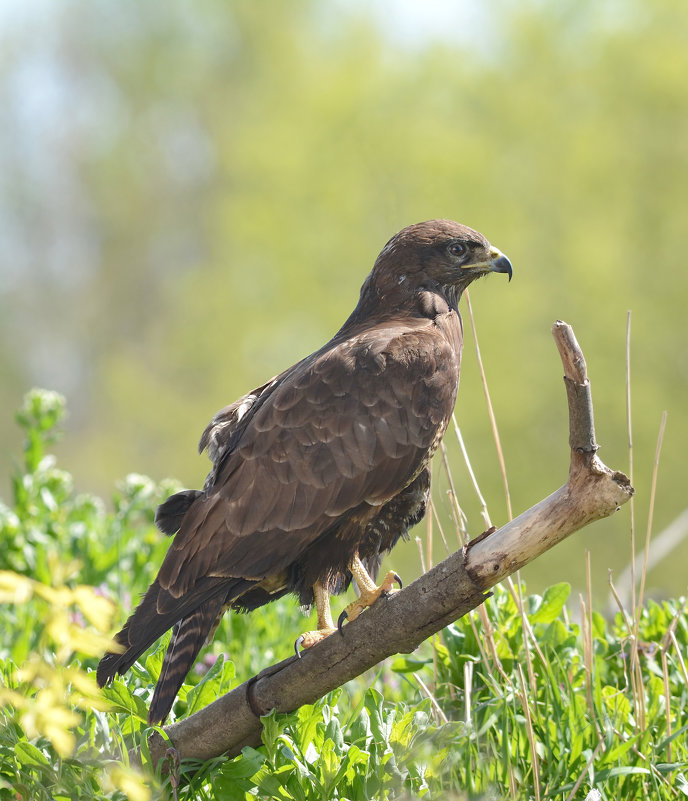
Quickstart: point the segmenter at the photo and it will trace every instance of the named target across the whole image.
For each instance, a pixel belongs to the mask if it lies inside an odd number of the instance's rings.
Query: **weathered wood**
[[[481,603],[487,596],[474,586],[463,565],[463,554],[459,551],[423,575],[402,591],[382,599],[344,629],[344,636],[333,635],[305,652],[300,659],[293,657],[273,666],[188,718],[166,727],[165,732],[182,757],[206,760],[224,753],[237,754],[245,745],[259,744],[261,727],[258,714],[266,714],[273,708],[280,712],[290,711],[315,700],[374,666],[386,657],[401,652],[411,652],[427,638]],[[162,756],[168,744],[157,734],[149,744],[154,758]]]
[[[334,634],[303,654],[302,659],[291,658],[270,667],[200,711],[163,729],[167,739],[156,732],[148,741],[154,764],[163,757],[171,744],[183,759],[207,760],[223,754],[236,755],[247,745],[259,745],[261,728],[259,716],[272,710],[287,712],[314,701],[393,654],[411,651],[427,638],[486,600],[487,590],[583,526],[614,513],[634,492],[626,475],[609,469],[597,457],[589,380],[583,355],[570,326],[558,320],[552,329],[564,366],[569,409],[571,460],[568,481],[564,486],[501,528],[480,536],[399,592],[381,600],[345,628],[343,637]]]
[[[530,562],[574,532],[590,523],[610,515],[631,498],[633,490],[625,474],[611,471],[593,454],[582,454],[572,451],[570,472],[567,484],[474,546],[469,542],[466,548],[466,569],[476,585],[483,589],[488,589]]]

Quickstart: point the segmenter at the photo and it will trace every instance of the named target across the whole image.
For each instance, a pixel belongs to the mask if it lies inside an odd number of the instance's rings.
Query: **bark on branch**
[[[192,716],[164,728],[168,741],[156,731],[148,741],[154,765],[172,745],[182,759],[206,760],[225,754],[236,755],[247,745],[259,746],[261,729],[259,716],[273,709],[286,713],[314,701],[395,653],[413,651],[422,641],[485,601],[492,586],[528,563],[577,530],[616,511],[634,492],[626,475],[609,469],[598,459],[589,382],[584,357],[570,326],[558,320],[553,327],[553,334],[563,363],[569,411],[571,459],[568,481],[564,486],[501,528],[479,536],[398,593],[381,600],[345,628],[343,638],[334,634],[303,654],[302,659],[291,658],[271,666]]]

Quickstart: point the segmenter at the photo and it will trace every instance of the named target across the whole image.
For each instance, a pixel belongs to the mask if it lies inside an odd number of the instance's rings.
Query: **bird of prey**
[[[390,571],[378,587],[374,581],[382,556],[424,515],[430,484],[428,463],[443,437],[456,400],[462,348],[462,325],[457,306],[463,290],[473,281],[492,272],[512,274],[511,262],[479,232],[449,220],[432,220],[407,227],[388,241],[364,282],[356,308],[333,338],[318,350],[217,413],[202,434],[199,450],[206,450],[213,465],[202,490],[186,490],[173,495],[157,509],[156,524],[164,534],[175,535],[156,578],[115,639],[120,648],[103,656],[96,675],[100,687],[125,670],[168,629],[174,628],[150,706],[149,721],[157,724],[167,717],[179,689],[205,641],[210,639],[225,610],[251,611],[292,591],[303,605],[317,605],[318,629],[301,635],[295,647],[309,648],[336,630],[329,607],[329,594],[342,592],[354,578],[360,594],[339,619],[352,619],[400,580]]]

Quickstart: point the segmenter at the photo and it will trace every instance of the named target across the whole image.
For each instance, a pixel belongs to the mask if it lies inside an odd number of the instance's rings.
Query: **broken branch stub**
[[[590,384],[587,374],[587,366],[581,349],[570,326],[562,321],[556,321],[552,330],[564,368],[564,378],[567,394],[569,414],[569,442],[571,449],[581,452],[596,452],[598,448],[595,437],[592,400]]]
[[[470,576],[481,589],[487,589],[530,562],[575,531],[594,521],[610,515],[631,498],[634,491],[624,473],[610,470],[597,456],[590,386],[584,356],[571,327],[562,321],[556,321],[552,330],[564,366],[569,414],[569,438],[571,457],[568,481],[564,486],[505,525],[491,536],[466,546],[466,567]]]
[[[585,360],[570,326],[558,320],[552,330],[564,367],[569,412],[571,459],[568,480],[564,486],[501,528],[478,537],[399,592],[381,600],[344,628],[345,636],[332,635],[304,653],[302,659],[291,658],[270,667],[190,717],[163,728],[164,736],[156,732],[148,740],[153,764],[162,759],[171,743],[182,759],[207,760],[224,754],[237,755],[243,747],[260,745],[261,717],[272,709],[285,713],[314,701],[395,653],[411,651],[427,638],[482,603],[488,597],[487,590],[583,526],[614,513],[634,492],[626,475],[608,468],[597,458],[591,395]]]

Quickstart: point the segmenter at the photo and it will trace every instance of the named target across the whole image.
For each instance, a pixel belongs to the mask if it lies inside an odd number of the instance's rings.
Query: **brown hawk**
[[[336,630],[329,609],[329,593],[340,593],[355,579],[361,596],[340,617],[352,620],[399,579],[391,571],[378,588],[373,581],[383,555],[424,515],[429,488],[428,463],[444,434],[456,400],[462,347],[462,325],[457,306],[463,290],[474,280],[491,272],[512,274],[512,264],[478,232],[450,220],[433,220],[406,227],[385,245],[363,285],[357,306],[334,337],[317,351],[217,413],[200,438],[200,451],[206,449],[213,465],[202,490],[186,490],[171,497],[157,509],[156,522],[162,532],[175,536],[155,580],[116,638],[122,652],[104,654],[96,675],[101,686],[123,672],[170,627],[174,629],[149,710],[149,722],[163,722],[188,671],[226,609],[249,611],[292,591],[304,605],[317,604],[319,630],[305,633],[296,643],[307,648]]]

